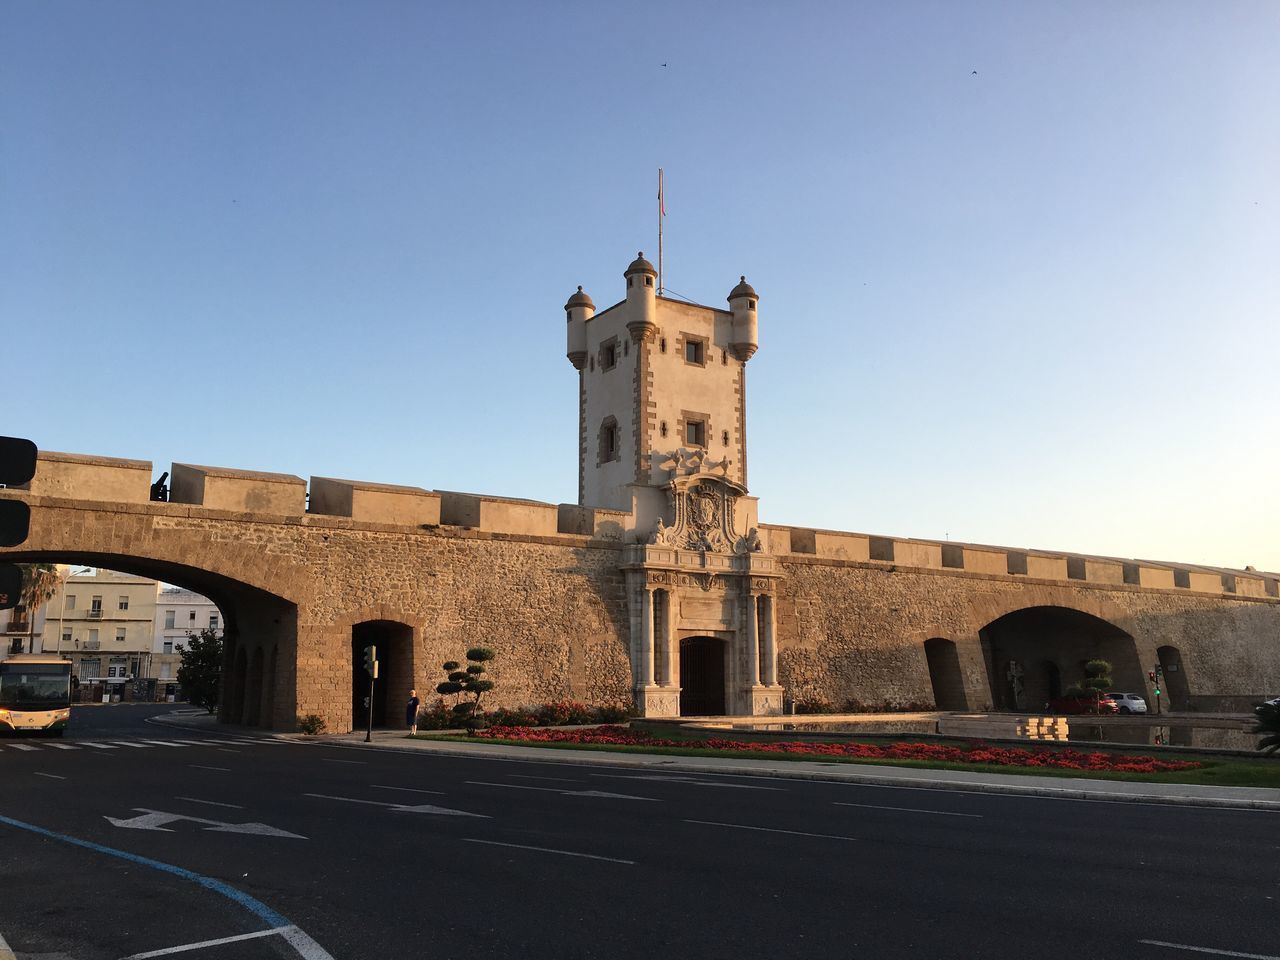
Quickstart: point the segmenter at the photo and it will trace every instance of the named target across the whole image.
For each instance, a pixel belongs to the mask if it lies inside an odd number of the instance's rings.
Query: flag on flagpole
[[[665,207],[663,187],[663,173],[661,167],[659,171],[658,202],[660,215],[665,216]]]

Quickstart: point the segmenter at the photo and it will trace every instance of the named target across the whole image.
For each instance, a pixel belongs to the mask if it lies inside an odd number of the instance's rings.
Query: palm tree
[[[55,565],[47,563],[21,564],[24,575],[21,599],[28,621],[28,636],[27,652],[33,652],[35,619],[38,611],[55,595],[61,584],[62,580]]]
[[[1257,745],[1258,750],[1264,751],[1269,755],[1273,754],[1280,749],[1280,702],[1273,700],[1259,705],[1254,708],[1256,723],[1252,733],[1264,735]]]

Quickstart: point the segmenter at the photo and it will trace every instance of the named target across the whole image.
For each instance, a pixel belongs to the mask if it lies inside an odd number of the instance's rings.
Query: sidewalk
[[[374,731],[372,743],[364,744],[364,732],[316,739],[349,748],[378,749],[511,761],[635,768],[694,773],[812,780],[857,784],[1033,796],[1069,800],[1089,800],[1274,811],[1280,813],[1280,791],[1270,788],[1208,786],[991,773],[818,761],[782,761],[708,757],[691,757],[506,745],[489,743],[409,739],[400,731]]]

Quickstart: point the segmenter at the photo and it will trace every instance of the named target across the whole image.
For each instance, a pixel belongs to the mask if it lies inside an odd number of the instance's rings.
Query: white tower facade
[[[729,293],[727,310],[657,296],[656,271],[642,253],[625,269],[625,299],[599,312],[581,287],[566,303],[567,355],[579,373],[579,506],[621,511],[630,542],[625,551],[635,701],[643,715],[775,714],[781,711],[781,688],[777,681],[775,586],[781,572],[758,528],[756,499],[747,495],[746,365],[758,348],[757,293],[743,278]]]

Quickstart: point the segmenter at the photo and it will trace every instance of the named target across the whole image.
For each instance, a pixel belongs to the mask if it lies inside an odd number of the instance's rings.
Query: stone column
[[[675,685],[676,662],[678,655],[678,644],[676,636],[675,598],[672,589],[663,590],[661,641],[664,649],[663,668],[660,685],[670,687]]]
[[[646,585],[642,589],[641,601],[640,670],[638,681],[643,688],[653,687],[654,681],[654,589]]]
[[[760,685],[760,657],[758,599],[756,595],[750,594],[748,598],[746,611],[747,615],[746,632],[748,663],[748,679],[753,688]]]
[[[763,651],[764,655],[763,684],[772,687],[777,685],[776,619],[774,597],[770,595],[764,595],[760,598],[763,606]]]

